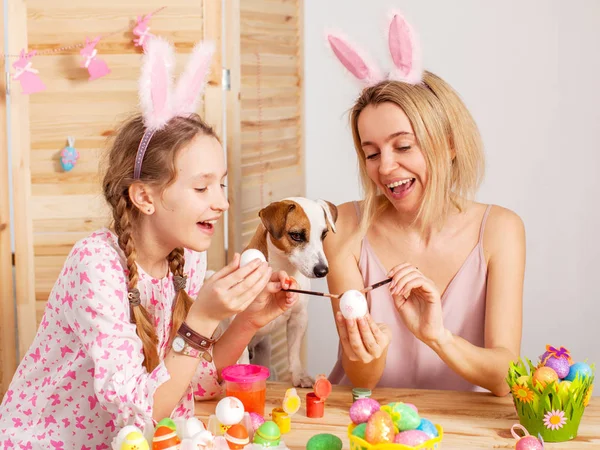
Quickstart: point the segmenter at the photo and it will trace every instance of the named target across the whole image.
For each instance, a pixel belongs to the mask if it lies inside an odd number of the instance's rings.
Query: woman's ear
[[[140,182],[137,182],[130,185],[128,191],[130,199],[133,205],[139,209],[141,213],[148,215],[154,214],[155,208],[154,197],[151,191],[147,186]]]

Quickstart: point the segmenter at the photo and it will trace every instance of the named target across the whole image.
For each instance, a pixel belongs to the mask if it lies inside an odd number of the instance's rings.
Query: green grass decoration
[[[591,364],[592,376],[583,378],[578,374],[567,389],[560,387],[559,382],[554,381],[542,388],[539,384],[534,385],[532,376],[537,368],[529,359],[525,358],[525,362],[521,359],[516,363],[511,363],[506,380],[511,389],[513,400],[520,422],[528,431],[533,436],[541,435],[545,442],[563,442],[576,437],[579,425],[585,409],[584,403],[589,401],[594,380],[595,366]],[[515,391],[515,386],[523,386],[523,389]],[[525,380],[516,381],[521,377],[529,377]]]

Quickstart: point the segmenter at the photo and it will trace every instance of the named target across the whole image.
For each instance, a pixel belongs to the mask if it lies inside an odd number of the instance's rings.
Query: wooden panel
[[[7,110],[5,77],[0,77],[0,84],[0,403],[10,383],[12,375],[16,368],[16,352],[13,277],[12,254],[10,234],[9,175],[9,169],[10,163],[8,158],[6,116]],[[3,7],[0,11],[0,23],[4,23],[4,10]],[[4,32],[0,36],[0,48],[4,48]]]
[[[113,135],[119,123],[137,111],[137,95],[141,50],[134,47],[130,30],[137,15],[159,9],[165,2],[136,0],[127,2],[107,0],[100,4],[92,2],[66,2],[62,0],[27,0],[8,0],[21,18],[13,25],[21,38],[15,39],[11,53],[16,54],[22,46],[40,52],[33,62],[48,89],[29,97],[21,94],[17,85],[16,103],[23,106],[15,112],[13,121],[23,137],[13,163],[13,170],[18,173],[15,183],[19,216],[15,222],[20,230],[17,248],[17,297],[23,311],[19,311],[21,352],[27,348],[36,332],[32,320],[39,320],[49,293],[73,244],[93,230],[110,224],[110,214],[101,194],[98,167],[100,158],[106,149],[106,138]],[[171,0],[166,8],[152,18],[151,32],[172,41],[177,49],[176,74],[180,73],[192,48],[201,39],[215,40],[217,49],[221,48],[221,2]],[[98,56],[107,62],[112,72],[106,77],[90,82],[86,69],[80,67],[79,48],[61,52],[41,53],[64,45],[78,44],[97,35],[107,36],[97,46]],[[201,113],[218,132],[222,133],[221,58],[218,51],[213,64]],[[225,262],[223,223],[218,226],[209,254],[209,268],[221,268]],[[73,171],[63,172],[59,163],[60,151],[67,143],[67,136],[73,136],[80,157]]]
[[[232,69],[232,81],[239,77],[239,83],[232,83],[232,96],[228,104],[228,110],[230,129],[228,134],[229,160],[241,161],[241,166],[230,172],[234,178],[230,185],[236,185],[229,191],[232,202],[232,228],[230,232],[230,252],[243,250],[252,236],[258,224],[258,211],[270,203],[285,197],[305,195],[305,180],[302,135],[303,95],[302,68],[302,2],[298,0],[229,0],[230,11],[239,11],[239,17],[228,16],[228,27],[232,27],[232,21],[239,20],[227,36],[240,42],[231,42],[232,47],[228,64]],[[281,379],[287,379],[288,365],[285,329],[276,332],[272,338],[272,356],[273,368]]]

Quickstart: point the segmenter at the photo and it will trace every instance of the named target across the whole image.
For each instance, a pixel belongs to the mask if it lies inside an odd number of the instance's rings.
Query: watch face
[[[185,343],[185,342],[182,338],[178,336],[173,340],[172,347],[175,352],[180,352],[183,350]]]

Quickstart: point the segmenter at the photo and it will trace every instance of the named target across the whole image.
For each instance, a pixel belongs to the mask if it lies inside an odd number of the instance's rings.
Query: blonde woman
[[[525,264],[525,233],[522,221],[515,213],[502,207],[482,204],[472,200],[483,176],[484,160],[481,141],[475,122],[460,98],[446,82],[430,72],[415,73],[416,57],[406,57],[406,44],[411,38],[409,26],[404,21],[401,26],[390,25],[390,51],[400,73],[374,83],[373,72],[346,43],[329,38],[335,53],[353,74],[369,81],[351,110],[351,126],[365,196],[363,201],[340,204],[336,233],[325,239],[325,250],[330,266],[328,283],[331,293],[359,289],[390,277],[394,281],[368,294],[369,313],[363,318],[347,320],[341,314],[338,301],[332,301],[340,341],[338,360],[330,376],[332,382],[370,388],[377,386],[461,390],[487,389],[499,397],[510,392],[505,380],[509,364],[520,353],[523,287]],[[395,39],[405,45],[392,45]]]

